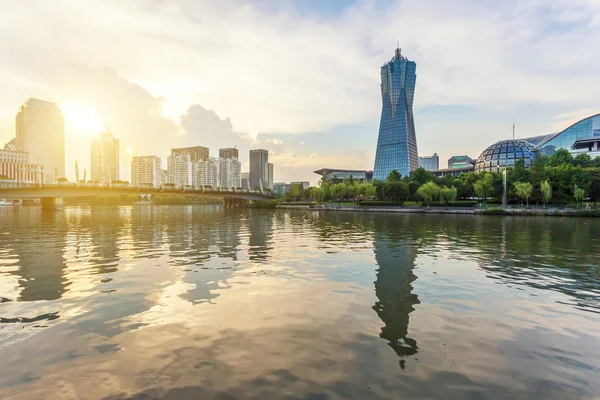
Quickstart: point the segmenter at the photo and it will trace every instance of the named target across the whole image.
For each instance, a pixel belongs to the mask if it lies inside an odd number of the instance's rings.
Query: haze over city
[[[175,1],[97,2],[93,1],[5,2],[0,17],[1,42],[0,143],[5,143],[15,136],[15,113],[30,96],[57,103],[65,118],[67,178],[74,179],[74,161],[83,168],[89,165],[89,143],[108,126],[121,141],[121,178],[129,180],[131,156],[153,154],[165,159],[172,147],[207,145],[213,154],[220,148],[238,146],[244,170],[248,170],[248,149],[261,147],[269,150],[269,160],[276,165],[275,181],[318,180],[312,171],[324,167],[372,169],[381,110],[380,67],[389,60],[398,40],[403,53],[418,64],[414,110],[419,155],[439,154],[443,164],[453,154],[467,154],[474,158],[492,142],[511,137],[513,121],[519,138],[558,131],[598,109],[597,91],[590,89],[590,83],[600,81],[600,55],[594,51],[600,41],[600,2],[590,1],[421,2],[397,1],[258,1],[250,3],[232,0],[215,2]]]

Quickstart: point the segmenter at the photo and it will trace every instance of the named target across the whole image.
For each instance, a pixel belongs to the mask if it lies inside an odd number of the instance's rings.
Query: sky
[[[313,171],[320,168],[373,169],[381,108],[380,67],[392,58],[397,42],[406,57],[417,62],[417,82],[414,110],[419,155],[439,154],[441,168],[452,155],[466,154],[475,158],[493,142],[511,137],[514,122],[518,138],[560,131],[579,119],[600,112],[600,0],[391,0],[383,1],[369,0],[205,0],[69,0],[37,1],[3,0],[0,25],[0,145],[15,137],[15,113],[30,96],[58,103],[65,117],[67,178],[73,179],[76,159],[82,169],[89,165],[89,146],[92,138],[108,127],[121,142],[121,179],[129,179],[131,156],[154,154],[163,158],[164,168],[171,147],[207,145],[215,156],[220,147],[238,146],[244,171],[248,169],[248,149],[266,148],[275,167],[275,181],[319,180]]]

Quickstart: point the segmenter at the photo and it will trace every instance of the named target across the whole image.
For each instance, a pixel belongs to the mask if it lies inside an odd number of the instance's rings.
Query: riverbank
[[[276,204],[275,209],[287,209],[317,211],[359,212],[392,213],[443,214],[484,215],[525,216],[543,216],[566,217],[600,217],[600,211],[596,210],[575,209],[563,208],[490,208],[457,208],[432,207],[428,208],[422,207],[376,207],[354,206],[294,205]]]

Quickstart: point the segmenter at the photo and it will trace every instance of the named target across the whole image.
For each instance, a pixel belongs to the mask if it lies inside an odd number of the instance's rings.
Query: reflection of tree
[[[28,225],[23,219],[17,218],[14,226],[9,227],[12,236],[19,239],[8,244],[19,257],[19,270],[13,273],[20,276],[19,285],[22,289],[19,300],[24,301],[49,300],[59,299],[66,290],[69,284],[63,274],[66,264],[64,254],[67,237],[67,225],[63,214],[54,212],[44,212],[37,215],[32,215]]]
[[[402,241],[390,239],[387,235],[377,232],[375,236],[374,245],[375,257],[379,267],[375,284],[376,295],[378,299],[373,308],[384,323],[380,336],[389,341],[389,345],[402,358],[418,353],[417,341],[408,336],[409,315],[414,309],[413,305],[419,303],[418,295],[412,293],[412,283],[416,278],[413,272],[416,255],[411,246]],[[404,360],[401,360],[401,365],[404,369]]]

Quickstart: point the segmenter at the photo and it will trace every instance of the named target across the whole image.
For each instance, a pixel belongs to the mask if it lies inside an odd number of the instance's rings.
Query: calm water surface
[[[365,214],[304,212],[230,211],[208,206],[66,208],[61,212],[43,213],[35,207],[0,207],[0,399],[153,399],[307,398],[312,399],[600,399],[600,221],[581,219]]]

